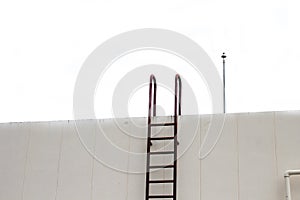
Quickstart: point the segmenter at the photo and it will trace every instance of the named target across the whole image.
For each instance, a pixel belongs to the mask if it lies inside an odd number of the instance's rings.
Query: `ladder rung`
[[[154,137],[153,139],[153,137],[149,139],[154,140],[171,140],[175,138],[173,137]]]
[[[149,198],[174,198],[174,196],[172,195],[150,195]]]
[[[173,165],[152,165],[154,166],[149,166],[149,168],[172,168],[175,166]]]
[[[163,154],[174,154],[174,151],[161,151],[159,152],[150,152],[150,154],[158,155]]]
[[[153,123],[155,124],[150,124],[150,126],[172,126],[176,124],[174,123]]]
[[[150,180],[149,183],[174,183],[174,180]]]

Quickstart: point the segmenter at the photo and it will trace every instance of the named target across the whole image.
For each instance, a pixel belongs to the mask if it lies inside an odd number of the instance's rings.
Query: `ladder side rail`
[[[147,156],[146,175],[146,191],[145,199],[148,200],[149,198],[149,188],[150,170],[150,153],[151,139],[150,141],[151,135],[151,119],[152,115],[155,116],[156,116],[156,94],[157,88],[156,79],[154,75],[152,73],[150,77],[149,88],[149,98],[148,117],[148,126],[147,145]]]
[[[178,118],[178,114],[181,115],[181,93],[182,83],[179,74],[176,74],[175,79],[175,89],[174,93],[175,93],[174,97],[175,102],[174,109],[174,125],[175,123],[174,130],[174,159],[173,182],[174,180],[173,187],[173,199],[176,200],[177,194],[177,144],[177,132]]]
[[[155,76],[152,73],[150,77],[149,88],[149,97],[148,114],[148,124],[150,124],[151,120],[151,115],[156,116],[156,97],[157,85]],[[154,90],[153,88],[154,86]],[[153,96],[153,100],[152,98]]]
[[[174,116],[182,115],[181,114],[181,104],[182,88],[182,83],[181,78],[179,74],[176,74],[175,79],[175,99],[174,112]]]

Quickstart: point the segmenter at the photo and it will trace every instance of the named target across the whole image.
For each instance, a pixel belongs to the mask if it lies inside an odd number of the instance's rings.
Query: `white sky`
[[[245,112],[283,110],[300,110],[300,61],[299,54],[300,36],[299,18],[300,20],[299,4],[295,2],[282,0],[253,0],[249,1],[231,0],[167,0],[163,1],[159,0],[145,1],[138,0],[120,1],[113,0],[107,1],[78,0],[66,1],[33,1],[9,0],[11,1],[0,1],[0,122],[73,119],[72,105],[74,84],[81,65],[89,54],[104,41],[117,34],[139,28],[160,28],[169,29],[184,34],[198,43],[210,56],[221,71],[221,54],[224,50],[228,56],[227,63],[227,112]],[[146,104],[147,99],[146,88],[136,93],[132,98],[129,108],[131,116],[144,116],[147,111]],[[111,117],[110,108],[110,95],[114,88],[110,88],[106,91],[107,101],[107,109],[96,109],[97,117],[102,118]],[[153,55],[147,58],[153,58],[156,62],[171,63],[176,61],[157,60],[168,55]],[[200,113],[209,113],[209,103],[205,100],[200,106],[204,108]],[[124,58],[130,60],[134,63],[141,64],[133,58]]]

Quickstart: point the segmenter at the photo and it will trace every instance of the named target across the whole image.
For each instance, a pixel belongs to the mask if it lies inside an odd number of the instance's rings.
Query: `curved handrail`
[[[300,175],[300,171],[299,169],[297,170],[287,170],[284,174],[286,189],[286,200],[290,200],[292,199],[291,194],[290,178],[290,176],[296,175]]]
[[[151,120],[151,113],[154,115],[152,116],[156,116],[156,94],[157,88],[156,79],[154,75],[152,73],[150,77],[149,88],[149,99],[148,116],[148,124],[150,124]],[[153,94],[153,103],[152,100],[152,92]],[[154,90],[153,92],[152,86],[154,86]],[[152,112],[151,111],[152,109]]]
[[[175,99],[174,112],[174,116],[177,117],[177,113],[179,115],[181,115],[181,99],[182,91],[181,93],[182,87],[182,82],[179,74],[176,74],[175,79]]]

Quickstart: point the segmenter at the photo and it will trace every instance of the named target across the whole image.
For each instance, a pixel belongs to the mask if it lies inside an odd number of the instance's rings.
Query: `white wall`
[[[0,124],[0,200],[78,200],[86,199],[97,200],[139,200],[144,199],[145,177],[144,173],[131,173],[121,172],[117,169],[133,172],[144,171],[146,144],[145,139],[141,138],[146,136],[146,118],[134,118],[136,119],[100,120],[84,120],[76,122],[72,121],[45,122],[11,123]],[[225,123],[217,144],[205,159],[199,159],[214,144],[219,132],[210,132],[200,154],[200,147],[210,126],[211,117],[217,122],[222,122],[223,115],[184,116],[180,119],[179,142],[179,154],[183,154],[178,160],[178,199],[225,200],[284,200],[284,183],[283,174],[286,169],[300,169],[300,110],[291,112],[280,112],[233,114],[226,114]],[[300,177],[292,177],[292,194],[295,200],[300,199]],[[162,185],[151,188],[152,193],[170,192],[171,188]],[[152,174],[153,178],[167,177],[171,174],[166,171],[158,171]],[[166,149],[167,143],[161,144],[155,142],[151,150],[162,148]],[[157,121],[172,121],[171,117],[158,117]],[[171,134],[171,128],[166,128],[158,134]],[[157,158],[156,162],[163,162],[167,159]]]

